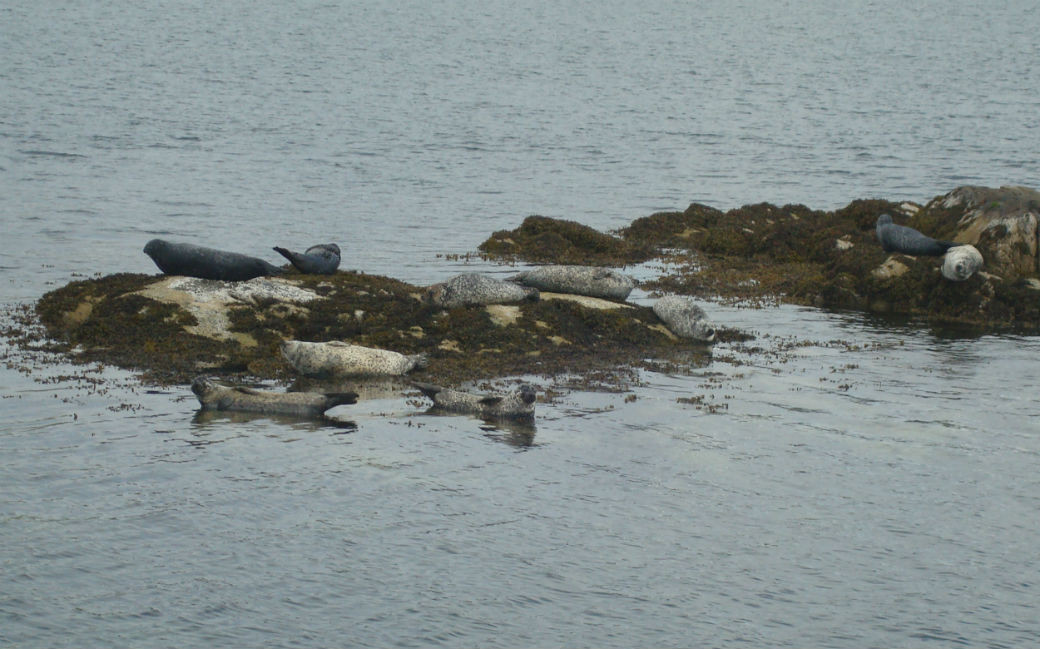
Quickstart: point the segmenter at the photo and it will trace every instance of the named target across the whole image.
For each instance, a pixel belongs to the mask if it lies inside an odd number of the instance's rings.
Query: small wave
[[[38,156],[47,156],[51,157],[72,159],[77,158],[86,158],[87,156],[80,154],[55,151],[39,150],[31,150],[19,150],[19,152],[25,155]]]

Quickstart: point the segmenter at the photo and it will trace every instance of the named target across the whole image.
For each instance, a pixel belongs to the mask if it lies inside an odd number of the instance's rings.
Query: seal
[[[276,247],[272,249],[285,257],[296,269],[305,274],[323,274],[330,275],[335,273],[339,266],[341,259],[340,247],[334,243],[318,244],[310,247],[303,253],[294,252],[282,247]]]
[[[144,251],[165,274],[228,281],[244,281],[258,277],[283,274],[283,270],[261,259],[237,253],[225,251],[184,243],[173,243],[160,239],[152,239],[144,246]]]
[[[524,384],[514,391],[503,395],[477,395],[426,383],[413,382],[413,385],[434,402],[434,408],[462,414],[470,414],[489,419],[532,419],[534,415],[536,392],[532,386]]]
[[[432,285],[425,290],[423,300],[436,306],[448,309],[464,306],[500,304],[518,302],[526,300],[537,300],[539,295],[537,289],[521,286],[513,282],[500,280],[485,275],[474,273],[458,275],[444,282]]]
[[[213,377],[200,376],[195,378],[191,386],[192,391],[197,397],[203,410],[235,411],[290,415],[304,417],[320,417],[328,410],[339,405],[356,403],[358,395],[352,392],[338,393],[292,392],[273,392],[244,387],[231,387],[219,384]]]
[[[876,235],[885,252],[895,252],[915,256],[942,256],[949,248],[959,245],[952,242],[933,239],[912,228],[894,224],[890,215],[882,213],[878,218],[876,224]]]
[[[708,343],[714,342],[716,337],[716,329],[707,318],[703,309],[696,304],[693,298],[686,296],[669,295],[658,299],[653,306],[654,313],[661,319],[671,332],[680,337]]]
[[[542,291],[573,294],[624,301],[636,285],[634,278],[609,268],[577,265],[549,265],[521,272],[510,280]]]
[[[965,281],[981,268],[983,264],[983,258],[981,254],[973,245],[959,245],[950,248],[944,256],[941,271],[945,278],[952,281]]]
[[[427,365],[428,360],[425,354],[405,355],[393,351],[361,346],[340,341],[322,342],[309,342],[289,340],[282,343],[282,353],[291,366],[302,375],[312,377],[357,376],[397,376]]]

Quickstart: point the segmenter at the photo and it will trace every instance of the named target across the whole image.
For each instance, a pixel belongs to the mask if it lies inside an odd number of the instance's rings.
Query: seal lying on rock
[[[549,292],[563,293],[618,300],[625,300],[635,286],[635,280],[631,277],[609,268],[589,266],[569,265],[550,265],[522,272],[510,279],[520,284]]]
[[[517,390],[504,395],[477,395],[426,383],[416,382],[412,384],[434,402],[434,407],[447,411],[465,414],[471,414],[486,418],[529,419],[534,417],[536,393],[532,386],[524,384]]]
[[[981,254],[973,245],[958,245],[949,249],[944,256],[941,272],[946,279],[953,281],[963,281],[967,279],[980,269],[983,263],[983,258]]]
[[[334,243],[313,245],[303,253],[296,252],[277,246],[272,249],[286,258],[294,267],[302,273],[311,274],[334,274],[338,268],[341,260],[340,248]]]
[[[261,259],[237,253],[183,243],[173,243],[160,239],[152,239],[146,245],[143,250],[165,274],[228,281],[245,281],[256,277],[283,274],[283,270]]]
[[[702,308],[695,303],[694,299],[688,296],[671,295],[660,298],[653,306],[653,311],[665,324],[671,332],[680,337],[709,343],[714,342],[716,335],[715,327],[711,324]]]
[[[424,300],[436,306],[449,309],[463,306],[500,304],[531,300],[538,300],[538,289],[520,286],[512,282],[500,280],[476,273],[469,273],[455,276],[445,282],[432,285],[425,290]]]
[[[414,369],[425,367],[428,361],[425,354],[406,355],[391,351],[355,345],[340,341],[322,342],[307,342],[290,340],[282,343],[282,354],[299,374],[312,377],[349,376],[387,376],[402,375]]]
[[[942,256],[949,248],[959,245],[952,242],[937,240],[927,236],[912,228],[894,224],[890,215],[882,213],[878,218],[876,224],[876,235],[885,252],[895,252],[915,256]]]
[[[352,392],[338,393],[292,392],[272,392],[243,387],[229,387],[220,384],[210,377],[201,376],[194,379],[191,388],[204,410],[237,411],[289,415],[305,417],[320,417],[328,410],[339,405],[356,403],[358,394]]]

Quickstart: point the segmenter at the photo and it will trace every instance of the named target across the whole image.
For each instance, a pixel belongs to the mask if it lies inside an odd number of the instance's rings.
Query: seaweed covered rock
[[[653,245],[643,245],[600,232],[588,226],[571,221],[539,216],[528,216],[516,230],[496,232],[479,246],[479,250],[490,257],[502,259],[522,259],[534,262],[546,262],[560,264],[593,265],[612,265],[617,266],[646,261],[654,255]]]
[[[448,384],[526,374],[586,373],[592,370],[614,371],[647,363],[647,359],[700,358],[707,363],[711,352],[670,335],[650,308],[579,296],[549,295],[550,299],[508,305],[434,306],[421,299],[422,289],[390,278],[341,271],[331,276],[305,276],[276,280],[264,290],[247,282],[229,283],[138,275],[116,275],[72,283],[43,295],[36,305],[36,315],[57,347],[80,361],[102,362],[142,371],[146,378],[161,383],[189,383],[199,372],[288,380],[297,374],[281,353],[284,340],[319,342],[339,341],[425,359],[429,365],[413,370],[418,379]]]
[[[834,212],[814,211],[800,205],[775,206],[764,202],[724,212],[694,203],[683,213],[662,213],[638,220],[620,233],[623,238],[654,246],[682,265],[678,271],[646,283],[649,288],[692,295],[752,299],[774,296],[786,301],[829,308],[845,308],[920,315],[939,321],[963,321],[990,326],[1037,326],[1040,322],[1040,290],[1037,223],[1040,212],[1040,193],[1016,186],[997,189],[962,187],[923,206],[880,200],[858,200]],[[961,248],[959,254],[971,257],[957,273],[957,260],[886,253],[875,237],[875,222],[881,213],[892,214],[895,221],[932,237],[975,246],[983,258],[981,265],[971,249]],[[940,270],[945,262],[946,278]]]

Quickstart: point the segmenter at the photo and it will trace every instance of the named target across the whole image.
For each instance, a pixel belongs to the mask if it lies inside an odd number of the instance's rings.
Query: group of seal
[[[226,281],[244,281],[263,276],[272,276],[284,274],[285,270],[256,257],[187,243],[175,243],[160,239],[152,239],[144,246],[144,251],[165,274]],[[273,248],[287,258],[296,269],[307,274],[334,274],[340,263],[340,250],[336,243],[314,245],[301,254],[278,247]]]
[[[204,410],[250,412],[260,414],[275,414],[309,418],[322,418],[327,411],[340,405],[349,405],[357,402],[359,396],[353,392],[320,393],[316,392],[277,392],[238,386],[223,385],[211,377],[201,376],[194,379],[190,387]],[[515,391],[502,395],[478,395],[425,383],[412,384],[433,401],[433,410],[472,415],[486,419],[503,419],[526,420],[534,418],[536,391],[532,386],[525,384]]]
[[[943,256],[942,275],[952,281],[964,281],[980,269],[983,263],[982,255],[974,246],[934,239],[912,228],[895,224],[890,215],[882,213],[877,219],[875,229],[876,235],[884,251],[914,256]]]

